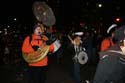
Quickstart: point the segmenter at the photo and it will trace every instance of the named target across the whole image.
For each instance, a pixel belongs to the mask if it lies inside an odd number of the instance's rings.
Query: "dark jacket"
[[[120,53],[118,53],[122,51],[121,50],[119,46],[120,45],[116,45],[114,46],[113,46],[107,50],[103,52],[100,52],[100,56],[102,56],[97,67],[97,70],[96,70],[94,78],[93,83],[111,83],[109,82],[116,83],[125,83],[125,78],[124,80],[125,76],[125,61],[124,57],[125,55],[123,55]]]

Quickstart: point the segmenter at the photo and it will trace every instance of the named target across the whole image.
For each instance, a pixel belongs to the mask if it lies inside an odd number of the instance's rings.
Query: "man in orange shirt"
[[[53,52],[54,50],[54,46],[53,44],[47,45],[46,43],[48,40],[48,36],[47,38],[44,34],[43,36],[44,30],[43,26],[42,28],[40,24],[38,24],[34,26],[34,32],[31,36],[33,38],[30,38],[30,36],[28,36],[25,38],[22,46],[22,53],[26,55],[23,56],[26,57],[39,56],[40,54],[40,52],[37,52],[40,50],[47,46],[48,46],[49,52]],[[39,60],[35,60],[35,57],[33,61],[28,62],[29,70],[28,68],[29,72],[29,83],[45,83],[46,78],[46,74],[48,62],[48,57],[46,56],[43,56],[45,57]],[[45,54],[47,55],[47,53]]]
[[[108,37],[107,37],[102,41],[101,46],[101,51],[104,51],[114,45],[113,36],[114,38],[114,34],[115,28],[118,26],[116,24],[112,24],[108,29],[107,31]]]

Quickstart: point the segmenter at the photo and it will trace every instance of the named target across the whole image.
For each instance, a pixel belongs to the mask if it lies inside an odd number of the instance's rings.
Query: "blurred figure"
[[[122,26],[115,30],[114,37],[116,39],[116,43],[105,51],[103,51],[99,53],[101,57],[100,58],[99,64],[98,64],[94,78],[93,83],[125,83],[125,25],[123,26]]]
[[[1,40],[0,41],[1,45],[0,46],[0,65],[4,65],[4,60],[3,62],[4,55],[5,43],[0,35]]]
[[[114,45],[113,36],[114,38],[114,34],[115,28],[118,26],[116,24],[112,24],[108,29],[107,31],[108,37],[106,37],[103,41],[102,39],[101,47],[101,51],[104,51],[110,47]]]
[[[116,24],[113,24],[108,28],[107,33],[107,37],[104,38],[101,43],[101,47],[100,51],[105,51],[106,50],[115,44],[114,33],[115,30],[117,26]],[[99,58],[101,57],[103,56],[99,56]]]
[[[95,55],[94,48],[93,50],[94,46],[94,39],[92,35],[92,32],[88,31],[85,31],[85,34],[83,38],[82,37],[83,44],[82,42],[82,46],[86,48],[86,51],[88,55],[89,59],[88,63],[91,64],[93,63]]]

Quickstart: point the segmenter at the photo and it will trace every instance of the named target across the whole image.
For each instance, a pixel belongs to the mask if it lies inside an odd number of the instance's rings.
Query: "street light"
[[[14,22],[15,21],[18,19],[14,18]]]
[[[102,6],[102,4],[98,4],[98,7],[101,8]]]

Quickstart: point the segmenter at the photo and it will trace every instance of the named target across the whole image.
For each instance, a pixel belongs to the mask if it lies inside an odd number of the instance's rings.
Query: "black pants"
[[[29,73],[29,78],[28,82],[31,83],[45,83],[46,79],[46,77],[47,67],[45,66],[43,67],[29,67],[28,72],[29,70],[28,75]]]
[[[70,73],[70,74],[74,81],[74,83],[81,83],[80,68],[80,64],[78,62],[74,62],[70,65],[70,71],[69,69]]]

